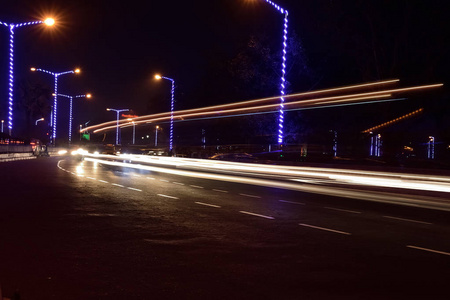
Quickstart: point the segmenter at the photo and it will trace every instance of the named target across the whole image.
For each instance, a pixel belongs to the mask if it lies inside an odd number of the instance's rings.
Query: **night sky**
[[[1,4],[0,21],[17,23],[36,20],[48,15],[54,15],[58,24],[54,29],[36,25],[17,29],[15,37],[15,83],[25,80],[45,85],[52,89],[54,77],[41,73],[30,73],[29,68],[33,66],[59,72],[79,67],[83,71],[79,76],[67,75],[60,78],[59,93],[82,94],[89,91],[95,97],[87,103],[82,100],[75,105],[74,124],[90,121],[90,125],[115,119],[115,113],[105,111],[107,107],[132,109],[137,116],[170,110],[170,81],[154,81],[153,76],[157,73],[176,79],[176,109],[184,109],[248,99],[248,93],[236,93],[235,82],[227,72],[226,66],[245,46],[251,36],[265,36],[272,53],[280,51],[283,16],[264,1],[232,0],[160,1],[115,1],[84,0],[74,1],[16,0]],[[449,27],[446,1],[393,1],[279,0],[277,4],[289,10],[289,34],[297,34],[304,52],[305,62],[301,72],[298,65],[290,68],[287,77],[290,93],[383,79],[400,78],[404,85],[449,82]],[[3,26],[0,32],[0,110],[1,118],[5,118],[7,107],[8,41],[10,32]],[[67,112],[65,99],[59,99],[60,109]],[[414,109],[395,109],[393,116]]]

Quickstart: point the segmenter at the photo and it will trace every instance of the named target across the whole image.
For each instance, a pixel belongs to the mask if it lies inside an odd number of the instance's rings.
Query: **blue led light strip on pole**
[[[3,26],[9,27],[10,34],[9,43],[9,86],[8,109],[8,121],[9,135],[12,135],[13,121],[13,105],[14,83],[14,30],[19,27],[32,25],[41,24],[45,21],[38,21],[30,22],[15,24],[8,24],[0,21],[0,25],[5,25]]]
[[[156,78],[158,79],[159,77],[168,80],[170,80],[172,84],[171,93],[171,115],[170,130],[170,134],[169,151],[171,152],[173,149],[173,121],[174,103],[174,99],[175,83],[174,79],[168,77],[162,76],[158,76],[157,74]]]
[[[281,96],[280,98],[279,115],[278,138],[278,144],[281,145],[283,144],[284,136],[283,124],[284,122],[284,104],[285,98],[284,100],[285,90],[285,77],[287,45],[288,11],[282,8],[273,2],[269,0],[264,0],[268,3],[274,7],[280,12],[285,15],[284,16],[283,42],[282,59],[281,79],[280,92]]]
[[[69,131],[68,138],[69,144],[71,143],[72,133],[72,128],[73,110],[73,98],[81,98],[85,97],[89,98],[90,96],[90,94],[80,95],[73,96],[62,94],[57,94],[57,96],[68,98],[70,100],[69,119]]]
[[[119,116],[120,112],[125,111],[129,111],[129,109],[122,109],[116,110],[118,109],[107,108],[107,111],[115,111],[117,115],[116,128],[116,145],[119,145]]]
[[[31,67],[31,71],[37,71],[49,74],[53,76],[54,76],[54,97],[53,114],[51,122],[50,123],[50,127],[51,125],[53,131],[52,136],[52,143],[54,146],[56,142],[57,120],[57,99],[58,95],[59,95],[57,90],[58,88],[58,77],[63,75],[70,74],[75,74],[80,72],[80,70],[79,69],[73,70],[57,73],[42,69],[32,68]]]

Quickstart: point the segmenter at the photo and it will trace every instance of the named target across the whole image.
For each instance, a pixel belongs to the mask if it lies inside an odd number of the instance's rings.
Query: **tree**
[[[38,119],[43,117],[48,120],[50,118],[51,108],[52,91],[47,87],[39,83],[32,83],[26,80],[22,80],[19,82],[20,100],[18,103],[18,111],[21,111],[25,117],[24,136],[29,139],[31,135],[33,127],[33,123],[35,119]]]

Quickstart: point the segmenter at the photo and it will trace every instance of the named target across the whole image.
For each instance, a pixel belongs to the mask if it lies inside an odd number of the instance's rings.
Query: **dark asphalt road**
[[[65,157],[0,163],[0,282],[4,296],[10,296],[18,288],[23,299],[309,299],[448,299],[448,283],[450,279],[450,213],[409,207],[405,207],[240,184],[131,170],[115,170]]]

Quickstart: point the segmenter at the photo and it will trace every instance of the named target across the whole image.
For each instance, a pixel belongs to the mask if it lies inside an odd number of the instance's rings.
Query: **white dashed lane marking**
[[[250,212],[244,211],[239,211],[240,213],[250,215],[259,217],[269,219],[274,219],[274,217],[263,215]]]
[[[388,216],[384,216],[382,217],[396,220],[411,222],[424,224],[428,225],[432,225],[432,223],[421,221],[409,219],[400,218],[396,217]]]
[[[279,200],[279,202],[294,204],[299,205],[305,205],[305,203],[297,202],[283,200]]]
[[[217,208],[221,208],[221,206],[211,204],[200,202],[195,202],[196,204],[206,206]]]
[[[431,249],[425,248],[409,245],[406,247],[410,248],[424,251],[440,254],[450,256],[450,253],[441,251],[439,251]]]
[[[239,195],[247,197],[256,198],[260,198],[262,197],[254,195],[246,194],[239,193]]]
[[[351,233],[340,231],[332,229],[321,227],[311,225],[307,224],[300,223],[299,225],[302,226],[317,229],[325,231],[327,231],[342,234],[347,235],[351,235]]]
[[[361,212],[357,211],[348,210],[336,208],[330,207],[323,207],[330,210],[332,210],[351,213],[357,214],[361,214]]]
[[[172,196],[161,194],[157,194],[157,196],[168,198],[173,199],[178,199],[180,198]]]

